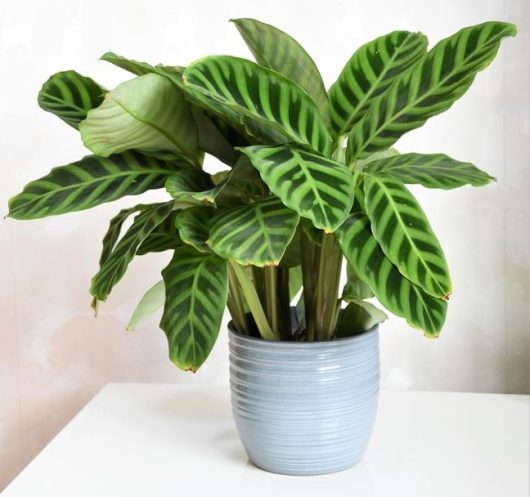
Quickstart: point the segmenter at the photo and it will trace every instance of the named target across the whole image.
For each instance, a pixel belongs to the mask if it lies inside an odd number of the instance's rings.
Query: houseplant
[[[28,185],[9,202],[9,217],[30,219],[76,211],[156,188],[167,188],[168,202],[139,204],[121,211],[111,220],[91,289],[94,308],[108,297],[134,256],[167,250],[173,253],[160,282],[147,292],[132,317],[131,328],[159,305],[164,305],[161,327],[168,337],[170,358],[180,369],[196,371],[206,359],[218,335],[225,304],[231,313],[231,367],[234,411],[243,442],[252,460],[266,469],[300,475],[338,470],[356,463],[364,450],[375,412],[378,379],[377,326],[386,316],[369,299],[375,297],[383,306],[429,336],[437,336],[443,326],[451,285],[446,259],[426,217],[405,184],[448,189],[465,185],[482,186],[494,179],[474,166],[439,154],[400,154],[392,147],[400,136],[449,108],[469,88],[476,74],[492,61],[503,38],[515,34],[515,26],[497,21],[465,28],[427,50],[426,36],[401,30],[378,38],[357,49],[327,93],[315,63],[297,42],[276,28],[248,18],[234,21],[257,61],[227,56],[205,57],[185,67],[146,64],[107,52],[102,58],[136,75],[110,92],[89,78],[70,70],[52,75],[39,94],[39,105],[80,131],[83,142],[93,154],[58,168]],[[215,174],[207,174],[201,166],[207,153],[227,166]],[[340,290],[340,275],[344,257],[347,262],[347,284]],[[133,224],[121,235],[123,225],[131,216]]]

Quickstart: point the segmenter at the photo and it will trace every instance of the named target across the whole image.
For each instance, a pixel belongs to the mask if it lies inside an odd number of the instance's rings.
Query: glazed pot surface
[[[249,458],[256,466],[272,472],[293,475],[312,475],[330,473],[349,468],[359,462],[366,448],[373,426],[377,408],[379,385],[379,361],[378,328],[353,337],[323,342],[292,342],[270,341],[244,336],[234,331],[229,330],[231,399],[233,412],[240,437]]]

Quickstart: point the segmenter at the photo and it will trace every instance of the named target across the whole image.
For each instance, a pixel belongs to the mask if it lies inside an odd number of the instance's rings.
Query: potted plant
[[[495,21],[467,27],[428,49],[424,34],[397,30],[361,46],[352,56],[327,92],[314,62],[293,38],[272,26],[248,18],[234,21],[257,62],[229,56],[209,56],[184,67],[147,64],[106,52],[102,58],[136,75],[111,91],[72,70],[55,74],[41,87],[39,105],[78,130],[91,155],[56,169],[29,184],[9,202],[9,217],[31,219],[77,211],[156,188],[167,189],[167,202],[136,205],[120,211],[110,222],[90,291],[94,307],[105,301],[135,255],[166,251],[173,253],[160,282],[147,292],[132,317],[130,328],[163,304],[161,327],[168,337],[170,359],[182,370],[196,371],[208,356],[216,340],[226,304],[230,313],[230,365],[233,410],[240,435],[250,459],[261,468],[287,474],[315,474],[336,471],[354,465],[362,456],[374,420],[378,393],[378,324],[386,318],[374,301],[431,337],[437,337],[444,322],[452,284],[443,251],[424,213],[405,184],[444,189],[487,185],[493,178],[473,165],[441,154],[400,153],[392,147],[402,134],[422,126],[427,119],[448,109],[470,86],[476,74],[492,61],[503,38],[516,34],[514,25]],[[212,175],[202,169],[205,153],[215,157],[227,167]],[[348,280],[342,289],[340,279],[344,258]],[[122,227],[130,216],[133,224],[122,234]]]

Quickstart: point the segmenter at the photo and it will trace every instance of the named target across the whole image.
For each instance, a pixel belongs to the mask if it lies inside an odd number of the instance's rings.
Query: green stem
[[[228,308],[235,326],[241,333],[249,334],[247,319],[243,304],[241,293],[236,276],[231,265],[228,266],[229,284]]]
[[[272,266],[264,267],[265,297],[265,302],[266,314],[274,334],[278,335],[279,333],[278,317],[277,294],[277,274],[276,267]]]
[[[279,334],[282,340],[291,340],[292,338],[291,316],[290,305],[289,278],[289,268],[285,267],[277,267],[278,301]]]
[[[270,326],[262,307],[259,297],[251,280],[244,267],[240,266],[239,264],[230,262],[230,264],[240,285],[242,292],[246,300],[259,332],[262,337],[267,340],[277,340],[278,336],[273,331]]]
[[[316,290],[315,285],[315,265],[320,249],[306,234],[302,229],[300,238],[302,262],[303,295],[304,301],[306,328],[306,341],[313,341],[315,338],[315,294]]]

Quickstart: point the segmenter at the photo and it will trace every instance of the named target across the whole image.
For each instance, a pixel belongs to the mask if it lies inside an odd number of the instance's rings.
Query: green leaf
[[[49,174],[26,185],[21,193],[9,200],[9,216],[16,219],[34,219],[88,209],[98,205],[116,200],[127,195],[137,195],[149,190],[163,187],[167,177],[181,167],[174,162],[164,161],[135,152],[131,151],[120,154],[115,154],[108,157],[88,156],[79,161],[52,169]]]
[[[217,196],[225,185],[215,186],[210,175],[201,170],[195,169],[190,169],[177,172],[168,178],[165,185],[167,191],[173,199],[179,202],[188,203],[197,205],[206,204],[214,204]]]
[[[185,84],[216,103],[221,107],[226,108],[242,117],[250,134],[265,134],[264,138],[273,143],[295,142],[308,145],[325,155],[329,154],[332,144],[332,140],[319,116],[317,108],[309,96],[297,85],[275,72],[244,59],[227,56],[211,56],[197,61],[185,70],[184,77]]]
[[[396,181],[372,177],[366,177],[364,185],[366,212],[370,219],[373,233],[384,253],[405,277],[428,293],[439,298],[447,299],[451,293],[451,282],[446,260],[439,242],[434,234],[425,214],[413,196],[404,185]]]
[[[181,369],[196,372],[208,356],[217,338],[227,298],[228,288],[227,263],[214,254],[205,254],[195,251],[191,246],[177,248],[170,263],[162,272],[166,290],[165,307],[160,325],[168,339],[170,359]]]
[[[81,75],[75,71],[69,70],[54,74],[43,85],[38,95],[38,101],[39,105],[43,110],[53,113],[69,125],[77,129],[80,122],[85,119],[88,111],[98,106],[103,102],[106,90],[99,85],[92,79]]]
[[[393,82],[409,67],[426,53],[428,41],[424,34],[405,31],[396,31],[377,38],[360,47],[348,61],[336,81],[329,90],[331,109],[331,116],[333,127],[337,134],[342,135],[348,132],[363,116],[374,99],[386,91]]]
[[[136,255],[144,255],[148,253],[160,252],[175,248],[182,244],[178,231],[175,225],[176,217],[178,215],[178,211],[174,211],[153,230],[148,235],[139,246]]]
[[[186,208],[177,214],[175,224],[179,231],[180,236],[183,242],[191,246],[201,252],[212,252],[206,243],[210,234],[210,228],[215,211],[211,207],[203,206]]]
[[[337,338],[347,337],[357,335],[369,330],[375,326],[383,322],[387,319],[387,315],[371,303],[361,300],[355,300],[350,303],[341,313],[337,327]]]
[[[114,248],[109,256],[92,280],[90,292],[97,300],[105,301],[115,284],[123,277],[130,262],[133,258],[139,246],[154,229],[170,214],[173,207],[173,201],[168,203],[154,204],[144,209],[136,216],[131,226]]]
[[[376,151],[385,149],[393,145],[401,135],[423,125],[428,118],[442,113],[467,91],[478,72],[486,68],[494,58],[504,37],[516,35],[515,25],[499,22],[487,22],[482,24],[465,28],[453,35],[441,41],[421,59],[398,78],[388,90],[373,101],[363,117],[350,131],[348,143],[348,160],[364,157]]]
[[[446,301],[431,296],[405,278],[383,253],[372,233],[370,227],[370,220],[364,214],[358,213],[350,215],[335,234],[339,241],[342,251],[356,273],[364,282],[368,284],[377,298],[388,310],[401,317],[405,318],[410,325],[423,330],[427,336],[438,336],[445,320],[447,305]]]
[[[329,100],[320,73],[315,63],[306,51],[296,40],[286,33],[272,26],[253,19],[232,19],[258,63],[283,75],[289,80],[294,82],[304,89],[317,105],[322,121],[329,126]]]
[[[368,285],[358,277],[351,265],[348,262],[347,267],[347,281],[343,289],[342,295],[341,299],[346,301],[351,302],[364,299],[374,297],[373,293]]]
[[[113,64],[138,76],[154,73],[163,73],[165,68],[162,66],[153,66],[148,63],[126,58],[111,52],[107,52],[100,57],[99,59]],[[178,74],[183,72],[183,68],[171,67]]]
[[[302,264],[301,249],[300,230],[302,229],[299,225],[295,232],[295,234],[287,247],[281,260],[279,265],[283,268],[292,268]]]
[[[371,161],[363,168],[363,172],[377,177],[393,179],[406,184],[419,184],[428,188],[434,188],[451,189],[460,187],[468,184],[474,186],[484,186],[495,179],[470,163],[457,161],[443,154],[422,154],[410,153]]]
[[[119,211],[110,221],[109,226],[102,241],[102,250],[99,261],[100,268],[109,257],[118,240],[124,223],[131,214],[149,206],[140,204],[139,205]]]
[[[250,264],[261,267],[279,264],[287,247],[294,236],[300,218],[296,213],[285,207],[281,201],[274,197],[270,198],[240,207],[231,208],[222,211],[215,217],[207,244],[215,252],[223,258],[228,258],[242,265]]]
[[[111,154],[133,149],[158,155],[165,158],[172,157],[196,166],[200,164],[201,154],[198,148],[198,139],[196,127],[191,112],[183,94],[175,89],[174,85],[166,78],[156,74],[146,74],[123,83],[107,95],[105,101],[98,107],[89,111],[86,120],[80,123],[79,127],[84,144],[97,155],[106,157]]]
[[[353,176],[350,170],[343,164],[308,151],[292,146],[267,147],[259,146],[252,146],[239,149],[247,155],[273,193],[281,199],[285,205],[312,221],[315,227],[320,228],[328,232],[334,231],[344,220],[349,213],[353,203]]]
[[[156,311],[163,306],[165,299],[165,288],[164,281],[161,280],[148,290],[144,295],[138,304],[133,314],[127,327],[127,331],[132,331],[143,321],[151,316]]]

